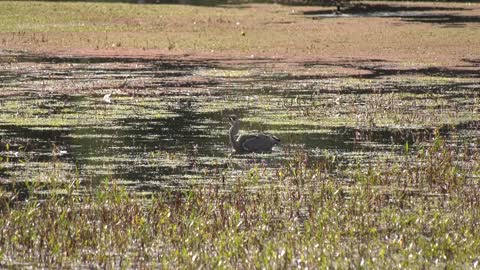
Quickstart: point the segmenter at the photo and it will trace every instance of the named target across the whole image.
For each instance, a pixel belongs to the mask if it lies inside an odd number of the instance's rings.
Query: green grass
[[[228,180],[234,183],[230,191],[224,191],[221,182],[185,191],[160,191],[145,195],[129,192],[114,181],[107,180],[98,187],[86,185],[74,177],[40,182],[27,181],[28,201],[16,202],[10,199],[17,193],[0,190],[0,229],[0,265],[7,267],[28,266],[54,268],[60,267],[155,268],[297,268],[376,268],[380,269],[417,268],[472,268],[478,264],[480,248],[478,182],[480,156],[478,152],[453,150],[437,136],[430,146],[414,152],[407,150],[403,160],[392,163],[379,163],[366,167],[344,172],[352,177],[353,182],[345,183],[327,173],[337,167],[332,158],[310,164],[305,153],[298,152],[294,161],[288,162],[277,171],[277,177],[259,185],[262,169],[254,167],[241,178]],[[44,193],[43,189],[57,191]]]
[[[71,3],[29,2],[2,2],[0,14],[2,21],[0,25],[0,33],[4,34],[3,44],[12,47],[16,46],[9,42],[20,38],[25,46],[29,47],[32,42],[42,46],[49,47],[92,48],[101,49],[117,47],[148,49],[168,49],[193,50],[197,48],[211,50],[221,50],[232,47],[237,43],[245,44],[248,39],[241,36],[241,29],[245,27],[236,25],[237,21],[248,22],[249,13],[241,9],[236,9],[171,5],[139,5],[124,3]],[[272,19],[272,15],[260,20]]]

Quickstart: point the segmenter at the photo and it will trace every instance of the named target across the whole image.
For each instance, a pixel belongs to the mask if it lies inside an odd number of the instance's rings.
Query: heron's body
[[[280,140],[276,137],[272,135],[262,134],[247,134],[237,135],[240,128],[240,124],[239,119],[235,116],[231,116],[230,121],[231,127],[229,131],[229,139],[231,145],[237,153],[262,152],[271,152],[274,145],[279,144]]]

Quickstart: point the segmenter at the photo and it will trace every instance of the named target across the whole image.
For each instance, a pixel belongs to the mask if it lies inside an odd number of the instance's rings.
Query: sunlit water
[[[233,181],[253,168],[262,170],[262,181],[273,181],[277,168],[302,151],[313,161],[334,156],[342,164],[359,164],[391,156],[403,151],[408,143],[411,147],[431,140],[434,128],[410,123],[378,126],[369,122],[368,110],[381,110],[382,99],[375,107],[369,103],[374,94],[335,90],[337,81],[319,78],[299,79],[288,74],[270,73],[255,66],[239,69],[226,69],[209,62],[191,62],[132,59],[85,58],[43,58],[15,55],[15,61],[7,63],[10,56],[5,56],[0,70],[2,97],[0,104],[0,179],[3,183],[20,182],[37,177],[48,177],[51,173],[72,175],[85,181],[97,181],[115,179],[132,189],[140,191],[168,187],[181,187],[223,181]],[[453,112],[452,106],[445,105],[443,119],[451,118],[460,120],[445,120],[447,124],[439,126],[441,132],[453,141],[470,140],[478,136],[478,120],[467,115],[474,114],[476,102],[458,98],[458,92],[442,92],[431,96],[428,102],[439,99],[463,105],[459,112]],[[228,124],[227,117],[230,113],[239,115],[245,120],[242,126],[244,132],[260,131],[275,134],[283,141],[268,154],[233,155],[227,139]],[[423,107],[417,106],[422,118],[437,117],[436,105]],[[102,96],[111,92],[111,102],[106,102]],[[412,87],[403,88],[406,93],[417,91]],[[409,98],[397,97],[398,101],[408,102]],[[400,91],[394,86],[390,86],[390,91]],[[406,105],[399,110],[408,109],[410,105]]]

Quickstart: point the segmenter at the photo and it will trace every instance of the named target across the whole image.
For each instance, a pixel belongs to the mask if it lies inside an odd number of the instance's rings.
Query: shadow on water
[[[444,12],[451,12],[472,10],[467,8],[426,6],[418,6],[410,5],[406,6],[393,3],[391,4],[377,4],[355,3],[339,12],[335,12],[331,10],[305,11],[303,15],[317,19],[330,18],[353,17],[376,17],[399,18],[407,22],[425,23],[436,24],[451,27],[461,27],[468,23],[480,23],[480,17],[476,16],[467,16]]]
[[[0,62],[9,65],[20,65],[24,64],[29,66],[22,69],[4,69],[0,71],[0,87],[12,86],[16,91],[13,95],[17,95],[22,90],[34,98],[53,94],[59,97],[57,89],[47,87],[54,81],[68,85],[63,92],[69,95],[75,94],[84,89],[102,95],[106,91],[122,91],[129,93],[133,91],[137,95],[158,95],[156,91],[144,91],[151,89],[175,89],[168,93],[162,92],[162,94],[176,94],[178,89],[194,87],[198,88],[205,87],[212,87],[218,83],[213,80],[195,80],[197,79],[181,80],[186,77],[192,77],[193,72],[200,69],[211,69],[217,66],[216,61],[192,60],[179,60],[174,58],[150,59],[138,57],[129,57],[117,58],[84,56],[86,57],[62,57],[42,55],[16,54],[13,56],[0,54]],[[8,95],[8,91],[3,91],[3,96]],[[40,65],[39,69],[34,65]],[[100,81],[105,83],[97,83]]]
[[[373,13],[373,15],[379,14],[377,15],[386,14],[384,15],[393,14],[391,15],[398,14],[404,12],[418,12],[441,11],[459,11],[466,10],[463,8],[439,7],[431,6],[402,6],[394,3],[390,4],[377,4],[355,3],[351,5],[342,10],[342,13],[347,14],[357,14],[367,16]],[[333,11],[329,10],[321,10],[315,11],[306,11],[302,14],[307,15],[331,15]]]
[[[454,78],[479,78],[480,76],[478,71],[479,61],[475,59],[464,59],[465,65],[454,67],[423,67],[419,68],[415,67],[411,68],[405,68],[399,69],[386,66],[386,61],[379,59],[374,60],[368,59],[363,60],[351,60],[343,62],[313,61],[306,62],[304,66],[309,68],[316,67],[341,67],[359,71],[361,71],[361,74],[312,76],[308,76],[296,75],[287,79],[296,79],[300,80],[309,79],[344,78],[348,76],[348,78],[369,79],[376,79],[389,76],[402,76],[415,75]]]
[[[463,61],[469,63],[474,66],[476,67],[480,67],[480,59],[463,59]]]
[[[245,80],[274,84],[280,81],[305,81],[335,79],[379,79],[387,77],[418,76],[427,76],[443,78],[463,78],[468,79],[480,77],[478,70],[480,64],[480,60],[476,59],[463,59],[465,64],[453,67],[415,67],[409,68],[407,67],[397,68],[390,66],[386,60],[380,59],[344,59],[346,60],[324,61],[306,61],[300,64],[306,68],[324,68],[328,69],[343,68],[354,71],[354,74],[344,73],[293,74],[289,73],[279,74],[275,76],[263,77],[256,74],[244,77]],[[478,85],[474,82],[468,83],[449,84],[450,88],[459,87],[469,88]],[[394,86],[408,92],[424,92],[424,90],[418,89],[403,89],[403,86],[398,84]],[[436,88],[438,92],[443,89],[437,86]],[[435,91],[435,89],[427,89],[430,91]],[[360,88],[355,91],[362,91]]]

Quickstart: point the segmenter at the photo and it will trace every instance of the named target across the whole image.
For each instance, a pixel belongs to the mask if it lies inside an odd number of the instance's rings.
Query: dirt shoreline
[[[283,66],[316,62],[364,64],[369,62],[391,67],[412,69],[432,67],[454,69],[459,68],[480,69],[480,4],[474,3],[402,2],[362,2],[362,4],[337,16],[332,13],[332,8],[315,6],[252,5],[207,7],[164,5],[134,5],[112,4],[105,10],[106,4],[89,4],[36,2],[26,10],[23,2],[5,2],[0,5],[30,19],[38,13],[47,13],[44,18],[33,18],[33,22],[16,23],[17,18],[7,21],[0,31],[0,53],[25,52],[30,54],[60,57],[98,57],[162,59],[189,61],[212,61],[226,65],[269,63],[281,69]],[[64,10],[61,15],[50,10],[60,8]],[[104,18],[113,12],[116,16]],[[78,17],[70,18],[69,12]]]

